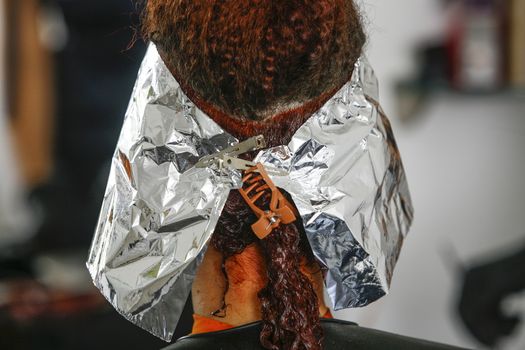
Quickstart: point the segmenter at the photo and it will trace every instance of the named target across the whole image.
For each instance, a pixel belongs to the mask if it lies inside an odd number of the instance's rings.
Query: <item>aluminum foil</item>
[[[166,341],[171,339],[189,293],[196,272],[230,191],[241,187],[240,173],[233,169],[198,168],[194,166],[201,157],[216,153],[238,142],[189,100],[162,61],[154,45],[150,45],[139,72],[113,159],[107,187],[87,264],[94,283],[113,306],[127,319]],[[255,161],[280,170],[271,176],[276,185],[290,193],[300,213],[314,254],[328,270],[325,281],[327,290],[335,309],[364,306],[387,293],[402,243],[412,221],[413,210],[402,164],[389,122],[378,104],[377,80],[366,58],[362,57],[356,62],[352,79],[346,84],[296,132],[289,144],[260,151]]]

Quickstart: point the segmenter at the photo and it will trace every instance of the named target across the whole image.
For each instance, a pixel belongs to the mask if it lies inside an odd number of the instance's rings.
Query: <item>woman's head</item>
[[[365,39],[357,10],[352,0],[293,0],[289,1],[237,0],[148,0],[144,17],[144,33],[156,44],[163,59],[185,92],[199,108],[208,114],[227,131],[240,138],[264,133],[270,146],[286,144],[298,127],[345,83],[350,79],[355,62],[360,55]],[[306,274],[301,271],[301,264],[306,261],[311,263],[314,259],[300,222],[280,226],[266,238],[259,241],[249,227],[257,219],[237,191],[232,191],[210,242],[226,259],[239,253],[253,243],[258,244],[266,266],[266,284],[258,294],[263,322],[260,342],[268,349],[320,349],[322,334],[319,318],[319,306],[316,292]]]
[[[356,7],[352,0],[293,0],[289,1],[245,0],[148,0],[144,17],[144,32],[156,44],[168,66],[179,81],[194,90],[200,97],[232,117],[252,119],[263,119],[289,106],[297,106],[345,83],[350,78],[354,63],[360,55],[365,39]]]

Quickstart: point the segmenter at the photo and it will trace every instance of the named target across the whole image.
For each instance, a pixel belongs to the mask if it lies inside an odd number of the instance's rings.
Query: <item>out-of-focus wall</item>
[[[442,2],[437,0],[368,0],[361,3],[368,23],[369,41],[367,53],[379,79],[382,105],[392,120],[396,137],[401,151],[415,207],[415,220],[404,247],[394,274],[391,293],[379,301],[363,309],[337,312],[337,316],[357,321],[361,325],[471,348],[479,348],[479,344],[468,334],[459,319],[456,305],[461,282],[460,266],[525,244],[525,229],[523,218],[525,203],[525,187],[522,182],[525,171],[525,97],[518,91],[507,91],[478,96],[446,91],[431,95],[421,112],[410,122],[402,123],[396,115],[397,105],[394,88],[396,80],[413,74],[415,67],[414,48],[423,41],[431,41],[443,34],[446,18]],[[525,349],[525,340],[519,334],[502,345],[503,349]]]

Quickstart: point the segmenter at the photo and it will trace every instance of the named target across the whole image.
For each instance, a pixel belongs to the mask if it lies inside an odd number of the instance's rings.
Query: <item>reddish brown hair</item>
[[[224,260],[241,252],[249,245],[257,241],[259,245],[266,264],[267,284],[258,294],[261,306],[263,326],[260,337],[262,345],[266,348],[275,350],[302,349],[321,349],[323,334],[320,324],[318,299],[313,286],[306,274],[301,271],[301,264],[311,265],[315,260],[301,224],[290,224],[279,227],[263,240],[259,240],[253,233],[250,226],[256,219],[252,211],[244,201],[238,191],[232,191],[229,197],[212,238],[211,244],[224,254]],[[225,274],[230,283],[232,277]],[[261,202],[268,202],[268,198],[264,198]]]
[[[228,115],[250,119],[260,119],[291,103],[303,103],[345,83],[350,78],[354,63],[359,56],[365,39],[356,7],[351,0],[303,0],[281,1],[253,0],[148,0],[145,14],[144,29],[147,36],[158,45],[167,64],[181,82],[186,84],[205,100],[211,103]]]
[[[350,79],[355,61],[360,55],[365,39],[357,10],[352,0],[292,0],[288,1],[240,0],[149,0],[145,8],[143,29],[146,36],[155,42],[164,61],[190,99],[228,132],[240,139],[259,134],[264,134],[270,146],[286,144],[300,125],[344,84]],[[237,191],[232,191],[220,218],[211,243],[228,258],[243,251],[246,246],[257,242],[266,261],[267,285],[259,293],[263,322],[261,344],[268,349],[318,350],[322,347],[322,329],[320,325],[317,296],[309,279],[300,271],[300,262],[305,259],[311,263],[314,259],[300,222],[279,227],[264,240],[258,241],[249,227],[256,219]]]

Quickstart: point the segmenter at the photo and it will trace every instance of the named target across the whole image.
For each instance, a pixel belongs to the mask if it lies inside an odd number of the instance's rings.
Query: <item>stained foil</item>
[[[220,151],[238,142],[190,101],[162,61],[154,45],[150,45],[140,69],[113,158],[107,186],[87,265],[95,284],[117,311],[132,322],[166,341],[170,341],[191,288],[194,277],[230,191],[241,187],[241,173],[231,169],[198,168],[194,166],[200,158]],[[300,213],[314,255],[327,270],[325,281],[327,291],[336,310],[367,305],[387,293],[399,252],[412,220],[413,211],[402,163],[388,120],[378,104],[378,84],[372,69],[365,58],[361,57],[356,63],[352,78],[298,129],[289,144],[260,151],[255,161],[281,170],[270,176],[275,184],[289,193]]]

